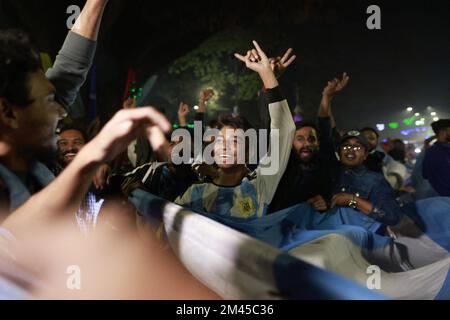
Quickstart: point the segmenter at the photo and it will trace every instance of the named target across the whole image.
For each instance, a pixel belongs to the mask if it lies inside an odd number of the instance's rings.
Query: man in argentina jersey
[[[271,121],[271,147],[275,142],[278,150],[269,149],[268,154],[259,162],[263,164],[278,162],[278,169],[268,174],[261,165],[249,176],[246,164],[237,164],[237,147],[243,142],[239,140],[235,131],[240,129],[245,130],[245,122],[238,118],[222,120],[220,135],[216,140],[214,148],[214,159],[219,169],[219,175],[212,182],[193,186],[189,188],[183,196],[178,198],[175,202],[198,212],[206,212],[226,216],[250,219],[261,217],[267,214],[268,207],[274,195],[280,180],[285,170],[289,157],[295,130],[295,126],[290,109],[287,102],[282,96],[279,89],[279,85],[268,58],[255,41],[254,43],[256,50],[248,51],[246,56],[234,55],[240,60],[246,63],[247,68],[257,72],[264,84],[268,102]]]

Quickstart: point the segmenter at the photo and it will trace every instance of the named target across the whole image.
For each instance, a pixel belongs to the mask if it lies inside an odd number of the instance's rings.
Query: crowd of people
[[[171,135],[173,127],[157,106],[136,106],[135,100],[127,100],[119,112],[94,136],[89,136],[84,127],[71,124],[60,125],[85,80],[94,59],[98,32],[107,0],[88,0],[77,22],[69,33],[53,67],[46,74],[41,70],[39,57],[25,33],[15,30],[0,30],[0,298],[219,298],[215,293],[195,279],[168,248],[162,219],[156,223],[129,200],[137,189],[143,194],[177,204],[197,214],[205,215],[245,233],[247,229],[235,227],[234,222],[257,223],[268,217],[295,211],[299,218],[295,227],[306,232],[312,230],[342,230],[354,227],[387,244],[389,253],[360,245],[366,260],[379,265],[388,272],[408,272],[448,259],[449,231],[445,228],[439,233],[428,221],[434,219],[437,226],[449,226],[444,216],[450,214],[450,119],[443,119],[431,124],[436,137],[427,140],[412,169],[405,165],[406,151],[403,141],[392,140],[388,148],[382,149],[378,130],[358,123],[350,130],[341,132],[333,116],[332,103],[349,84],[351,78],[346,73],[328,82],[323,89],[317,118],[297,123],[277,81],[296,59],[291,48],[282,56],[270,59],[256,41],[244,55],[236,53],[235,58],[260,77],[263,86],[258,96],[259,115],[268,139],[276,145],[276,151],[271,148],[254,164],[249,161],[255,152],[240,133],[253,128],[248,120],[238,115],[223,115],[207,122],[205,114],[214,92],[208,88],[201,91],[195,119],[201,123],[202,132],[216,128],[217,136],[204,140],[199,154],[192,153],[192,161],[180,164],[173,162],[173,156],[180,144],[195,144]],[[81,292],[68,292],[61,271],[76,260],[89,272],[89,290]],[[181,102],[178,110],[179,126],[188,131],[186,119],[190,107]],[[212,150],[214,164],[204,163],[198,155],[207,149]],[[275,174],[264,173],[264,165],[274,161],[279,164]],[[405,228],[410,222],[423,236],[411,238]],[[431,257],[426,249],[426,245],[435,249]],[[242,149],[244,161],[238,161]],[[432,201],[430,206],[419,201]]]

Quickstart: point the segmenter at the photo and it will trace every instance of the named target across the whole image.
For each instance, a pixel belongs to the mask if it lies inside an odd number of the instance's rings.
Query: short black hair
[[[208,127],[213,128],[218,128],[219,126],[219,121],[217,119],[213,119],[208,122]]]
[[[317,136],[321,135],[319,130],[318,127],[315,122],[306,120],[304,120],[299,122],[298,122],[294,125],[296,125],[296,131],[297,131],[303,128],[308,127],[313,128],[316,132]]]
[[[19,30],[0,30],[0,96],[6,99],[11,103],[20,107],[24,107],[32,103],[29,98],[29,89],[27,85],[27,78],[29,74],[38,71],[41,67],[40,58],[37,52],[34,48],[27,34]]]
[[[86,131],[82,125],[74,123],[68,124],[63,123],[63,124],[60,125],[58,129],[58,134],[61,134],[66,131],[71,130],[79,131],[82,135],[86,143],[89,141]]]
[[[379,138],[379,134],[377,130],[375,128],[371,127],[365,127],[360,130],[358,131],[362,132],[367,131],[371,131],[376,134],[377,138]]]
[[[437,135],[441,132],[440,131],[449,127],[450,127],[450,119],[441,119],[437,121],[436,121],[431,124],[431,126],[435,134]]]
[[[234,116],[230,114],[226,115],[223,115],[219,118],[218,129],[222,129],[223,127],[227,126],[231,127],[235,129],[241,129],[244,131],[253,128],[253,127],[249,121],[244,117],[240,116]]]

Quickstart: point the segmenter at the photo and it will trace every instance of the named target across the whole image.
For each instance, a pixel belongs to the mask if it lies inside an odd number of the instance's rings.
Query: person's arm
[[[47,78],[52,82],[56,89],[58,101],[66,107],[70,107],[74,102],[81,87],[85,81],[95,55],[98,32],[101,22],[104,10],[109,0],[87,0],[83,9],[73,28],[69,32],[61,50],[55,60],[54,66],[47,71]]]
[[[372,209],[368,214],[368,216],[379,222],[381,222],[387,225],[396,225],[403,217],[404,213],[400,206],[397,202],[394,196],[394,191],[387,181],[383,178],[375,189],[373,195],[370,195],[370,199],[373,205]]]
[[[374,193],[370,195],[370,199],[364,199],[348,193],[340,193],[335,195],[332,200],[331,207],[339,206],[348,207],[352,201],[356,201],[356,209],[360,212],[385,225],[395,225],[400,221],[404,214],[401,208],[394,198],[394,192],[393,190],[385,179],[381,179],[379,184],[374,189]]]
[[[21,207],[11,214],[2,226],[15,233],[34,225],[49,223],[62,216],[76,212],[92,181],[93,176],[101,164],[110,161],[125,150],[129,143],[141,135],[148,137],[154,150],[160,150],[166,147],[167,143],[163,132],[170,132],[170,124],[164,116],[152,108],[138,108],[140,109],[121,110],[108,122],[100,133],[80,151],[71,164],[47,187],[40,192],[34,195]]]
[[[97,41],[100,27],[104,11],[109,0],[87,0],[85,5],[73,27],[71,31],[85,38],[95,41]]]
[[[336,93],[341,91],[347,86],[349,79],[348,75],[344,72],[340,80],[336,78],[333,80],[328,82],[327,86],[323,89],[322,97],[319,109],[319,118],[330,118],[332,123],[332,128],[336,128],[336,123],[334,122],[334,118],[332,114],[331,105],[333,98]]]
[[[331,105],[335,94],[343,90],[347,85],[350,78],[344,72],[340,80],[336,78],[333,80],[328,82],[322,93],[322,97],[319,108],[318,116],[318,120],[321,142],[321,149],[327,149],[326,153],[328,154],[327,158],[334,159],[336,158],[334,152],[340,141],[340,138],[336,127],[336,123],[332,112]]]
[[[269,110],[271,121],[271,144],[278,144],[278,152],[269,147],[269,152],[261,161],[262,165],[270,163],[271,168],[264,168],[260,165],[257,169],[257,175],[258,179],[257,184],[258,195],[261,202],[267,203],[271,202],[283,174],[285,170],[290,156],[295,130],[295,126],[290,109],[286,100],[282,96],[279,89],[279,84],[268,58],[256,42],[254,44],[256,49],[249,51],[245,57],[238,54],[234,54],[238,59],[246,63],[246,67],[258,73],[265,87],[269,106]]]
[[[214,91],[211,89],[206,89],[201,91],[198,104],[198,108],[196,111],[194,119],[195,122],[201,122],[203,131],[205,131],[206,127],[206,108],[208,103],[214,96]]]
[[[211,89],[204,89],[200,94],[198,108],[198,109],[196,112],[200,114],[205,114],[206,112],[206,107],[208,103],[214,96],[214,91]]]
[[[284,53],[283,57],[269,58],[270,66],[276,77],[278,79],[285,73],[288,68],[296,59],[296,55],[293,55],[293,50],[294,49],[290,48]],[[265,93],[267,88],[263,87],[258,93],[258,100],[257,104],[259,109],[260,128],[270,131],[270,115],[268,105],[267,96]]]

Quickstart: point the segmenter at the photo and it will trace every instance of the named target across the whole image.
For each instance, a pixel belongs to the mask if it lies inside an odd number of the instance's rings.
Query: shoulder
[[[441,158],[442,152],[441,148],[435,144],[432,147],[425,151],[425,154],[423,158],[423,165],[426,166],[431,164],[429,163],[433,163],[435,162]]]
[[[373,185],[381,183],[385,180],[385,178],[383,174],[366,169],[364,173],[362,181],[367,184]]]
[[[217,186],[212,183],[201,183],[197,184],[194,184],[187,189],[186,193],[188,193],[192,195],[193,196],[197,195],[200,197],[217,191],[217,190],[221,188]]]

